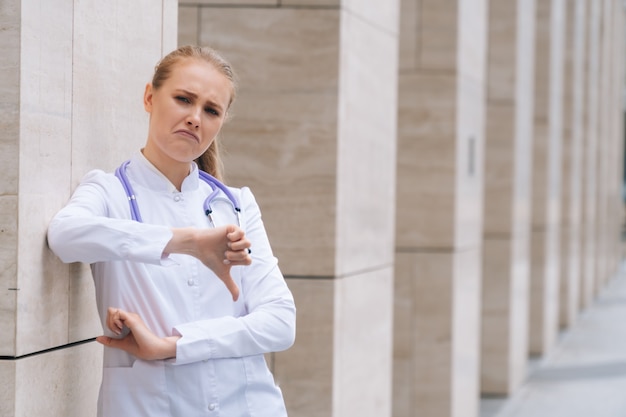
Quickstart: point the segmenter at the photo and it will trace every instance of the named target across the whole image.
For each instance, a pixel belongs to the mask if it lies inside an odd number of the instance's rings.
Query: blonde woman
[[[91,264],[99,313],[105,333],[96,340],[104,345],[104,367],[97,412],[100,417],[139,416],[178,416],[279,417],[287,415],[282,395],[265,363],[264,353],[288,349],[295,339],[295,304],[274,257],[261,218],[260,210],[249,188],[229,188],[214,180],[222,178],[217,137],[236,94],[232,67],[212,49],[188,46],[173,51],[157,65],[152,81],[145,87],[144,106],[150,117],[146,144],[111,174],[96,169],[87,174],[66,206],[51,221],[48,231],[49,246],[65,262],[83,262]]]

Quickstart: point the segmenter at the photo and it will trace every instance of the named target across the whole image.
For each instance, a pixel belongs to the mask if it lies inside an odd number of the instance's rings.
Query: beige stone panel
[[[513,230],[512,224],[515,220],[513,216],[513,209],[515,195],[516,167],[517,159],[515,140],[515,110],[513,106],[498,102],[489,102],[487,108],[485,155],[485,180],[484,203],[485,210],[484,217],[484,235],[497,234],[501,236],[506,235],[510,236]]]
[[[535,70],[534,107],[536,123],[547,124],[549,108],[550,88],[550,82],[549,67],[551,51],[550,48],[550,42],[552,33],[550,23],[552,0],[547,1],[536,1],[536,21],[535,26],[536,30],[535,37]]]
[[[420,39],[419,34],[419,0],[401,0],[400,4],[399,37],[399,68],[401,72],[408,72],[417,70],[418,62],[418,56]]]
[[[0,360],[0,379],[2,383],[0,386],[0,416],[15,416],[15,397],[16,393],[15,374],[15,367],[16,361],[12,360]]]
[[[281,2],[284,4],[284,0],[179,0],[178,3],[183,6],[190,5],[204,5],[209,6],[214,5],[225,6],[279,6]],[[309,0],[309,2],[315,3],[315,0]]]
[[[430,252],[414,253],[411,267],[404,266],[403,271],[411,274],[413,289],[413,375],[414,381],[412,386],[416,409],[428,416],[459,416],[471,417],[477,415],[478,409],[479,354],[480,314],[479,300],[480,296],[480,252],[474,248],[466,251],[452,252]]]
[[[15,411],[15,416],[96,416],[96,411],[98,391],[101,379],[102,347],[95,342],[91,342],[24,358],[15,361],[15,384],[16,388]]]
[[[393,298],[393,267],[388,267],[355,275],[347,276],[336,281],[334,298],[335,312],[334,339],[333,416],[341,416],[353,415],[374,417],[390,415],[391,410],[391,399]]]
[[[0,128],[2,132],[0,136],[0,165],[3,169],[3,175],[0,184],[0,196],[17,195],[18,187],[18,172],[19,132],[20,80],[20,36],[21,32],[20,9],[20,1],[5,1],[0,4],[0,30],[2,34],[0,38],[0,50],[2,50],[2,65],[0,65]],[[0,216],[10,216],[14,219],[17,212],[1,212]],[[0,241],[6,239],[1,233]]]
[[[198,33],[199,35],[199,22],[200,8],[197,6],[184,6],[182,2],[178,10],[178,46],[187,45],[192,45],[199,44]]]
[[[395,211],[395,194],[397,87],[398,68],[397,63],[397,38],[371,26],[349,13],[342,12],[341,32],[340,85],[338,104],[337,207],[336,220],[336,274],[340,276],[365,270],[376,269],[393,263]]]
[[[337,96],[328,94],[308,94],[302,93],[280,94],[272,98],[272,106],[267,106],[267,94],[248,93],[242,88],[233,119],[224,129],[222,135],[225,151],[226,178],[228,183],[240,186],[250,186],[261,208],[275,254],[280,259],[282,272],[288,275],[334,276],[335,268],[335,222],[331,220],[336,217],[336,120]]]
[[[523,28],[518,27],[518,14],[511,2],[495,1],[489,3],[489,10],[488,37],[489,41],[488,66],[488,78],[487,95],[489,100],[512,103],[515,98],[516,89],[512,87],[516,85],[517,78],[516,74],[517,50],[514,46],[517,42],[518,30],[521,36]]]
[[[389,415],[391,407],[391,378],[393,294],[392,269],[389,268],[338,279],[292,279],[288,281],[298,307],[298,329],[296,341],[292,349],[274,354],[274,375],[284,394],[288,412],[294,415],[349,415],[348,408],[359,415],[370,416]]]
[[[41,209],[45,207],[44,195],[20,194],[20,218],[29,220],[20,228],[18,250],[20,257],[18,269],[17,316],[16,343],[16,355],[23,355],[62,345],[68,343],[68,295],[67,266],[62,264],[47,247],[45,236],[48,220],[52,216]]]
[[[400,4],[401,0],[389,0],[382,2],[378,0],[342,0],[341,5],[342,9],[353,16],[360,21],[364,21],[367,25],[381,29],[386,33],[390,34],[394,37],[397,37],[399,32],[399,20]]]
[[[239,96],[233,107],[233,118],[222,131],[227,181],[234,185],[251,187],[264,213],[264,220],[283,271],[287,275],[333,276],[335,272],[335,221],[328,221],[336,217],[337,173],[337,88],[339,65],[339,19],[337,10],[306,10],[292,9],[268,10],[220,9],[214,13],[204,10],[201,39],[226,52],[240,78]],[[306,55],[299,52],[307,48]]]
[[[17,225],[18,206],[19,150],[19,122],[20,88],[20,5],[20,1],[5,1],[0,4],[0,49],[3,55],[0,67],[0,143],[0,164],[3,173],[0,185],[0,286],[0,326],[5,329],[4,336],[0,338],[0,355],[11,356],[15,354],[15,338],[17,293],[17,264],[18,260],[17,245],[18,230]]]
[[[233,65],[239,77],[242,91],[263,92],[278,95],[288,92],[317,93],[326,92],[336,94],[338,88],[340,11],[335,9],[281,8],[277,9],[253,8],[201,8],[201,21],[200,44],[210,45],[223,52]]]
[[[559,248],[552,242],[556,241],[556,237],[547,236],[549,232],[537,230],[533,230],[531,237],[531,258],[530,291],[529,338],[529,352],[533,355],[543,355],[549,352],[556,340],[559,328],[558,319],[559,306],[558,301],[559,284],[558,279],[558,261],[555,251]]]
[[[399,81],[397,189],[397,203],[396,244],[400,247],[450,248],[454,245],[455,233],[456,197],[455,193],[457,161],[456,114],[457,97],[456,92],[456,77],[440,73],[401,74]]]
[[[398,417],[411,416],[415,408],[413,397],[413,387],[417,379],[413,373],[413,339],[414,341],[413,286],[414,274],[412,274],[415,254],[411,253],[396,253],[394,268],[394,279],[393,352],[393,406],[392,415]]]
[[[74,7],[73,82],[72,155],[72,188],[80,181],[86,172],[94,168],[111,171],[145,143],[148,117],[143,108],[143,94],[146,83],[151,80],[154,66],[161,57],[163,46],[163,9],[149,0],[128,2],[118,0],[105,3],[100,2],[92,3],[77,2]],[[119,30],[119,28],[132,28],[132,31]],[[171,42],[175,45],[175,37]]]
[[[609,242],[616,236],[611,231],[608,208],[613,200],[609,187],[609,170],[611,166],[610,155],[611,139],[609,125],[609,118],[611,114],[609,106],[613,104],[610,99],[611,77],[611,65],[612,53],[611,49],[612,33],[611,17],[613,12],[612,0],[603,0],[602,5],[601,25],[602,25],[600,68],[599,105],[598,135],[599,139],[598,160],[598,196],[597,200],[598,220],[598,245],[596,269],[596,292],[599,293],[611,276],[612,270],[609,264]]]
[[[74,263],[69,265],[70,270],[69,277],[69,322],[68,337],[70,343],[89,339],[103,334],[102,326],[97,312],[94,284],[88,264]]]
[[[416,405],[428,415],[449,415],[453,399],[451,381],[453,374],[451,352],[453,342],[451,324],[452,305],[453,301],[452,290],[452,255],[441,253],[424,259],[426,254],[416,254],[411,275],[414,280],[413,295],[415,328],[413,374],[421,377],[420,379],[429,381],[429,384],[413,384],[413,389]]]
[[[582,0],[567,5],[566,12],[566,39],[563,77],[564,81],[563,108],[563,129],[561,207],[561,237],[560,300],[560,325],[567,328],[574,322],[578,309],[578,303],[580,279],[580,252],[581,184],[582,179],[581,160],[582,137],[580,133],[580,113],[582,109],[582,56],[584,28],[582,18]]]
[[[63,278],[68,269],[60,264],[47,248],[45,237],[48,222],[67,197],[66,191],[69,180],[71,135],[72,95],[72,30],[73,6],[71,2],[62,2],[58,4],[22,1],[21,73],[20,116],[20,145],[19,150],[20,172],[18,247],[19,259],[17,273],[18,279],[16,345],[16,355],[22,355],[67,343],[67,282]]]
[[[0,232],[0,283],[2,286],[0,292],[0,325],[5,331],[4,335],[0,339],[0,355],[5,356],[14,356],[16,347],[16,325],[17,299],[18,285],[17,281],[18,259],[17,245],[18,233],[17,224],[15,220],[18,208],[17,200],[17,196],[13,195],[0,196]]]
[[[544,229],[548,227],[547,222],[548,192],[548,178],[547,170],[549,169],[550,157],[548,149],[548,126],[543,122],[539,122],[535,121],[534,129],[532,167],[532,222],[533,226],[539,229]]]
[[[297,308],[297,329],[296,342],[289,350],[276,353],[274,357],[274,376],[283,393],[287,409],[290,415],[313,416],[331,416],[333,399],[333,380],[335,321],[335,307],[334,296],[336,281],[332,279],[289,279],[288,284],[293,294]]]
[[[301,6],[305,7],[309,6],[320,7],[340,7],[342,4],[342,0],[279,0],[280,6]],[[344,4],[346,0],[343,0]]]
[[[600,2],[589,2],[587,13],[587,23],[589,29],[587,33],[587,68],[586,89],[588,109],[585,130],[584,158],[583,178],[585,178],[583,203],[584,207],[583,232],[584,245],[583,250],[583,265],[584,275],[581,296],[582,307],[588,307],[594,298],[595,268],[597,251],[596,228],[597,159],[597,146],[598,136],[597,132],[598,114],[599,58],[599,32]]]
[[[614,148],[617,159],[615,163],[615,168],[617,172],[613,179],[618,183],[613,189],[616,193],[616,198],[620,203],[612,205],[614,211],[612,215],[616,231],[623,223],[624,209],[622,192],[623,186],[623,180],[621,176],[624,169],[624,161],[620,157],[624,152],[624,123],[622,103],[623,103],[623,94],[620,88],[612,88],[613,94],[614,111],[612,120],[613,132],[615,143]],[[618,86],[623,85],[624,63],[620,58],[624,49],[624,26],[625,22],[623,13],[613,13],[615,33],[613,48],[614,47],[613,57],[615,57],[613,64],[614,68],[613,77],[614,86]],[[613,257],[616,267],[620,266],[622,259],[622,246],[621,239],[614,241]],[[615,8],[617,9],[619,1],[616,0]]]
[[[574,324],[579,310],[580,288],[581,270],[580,247],[580,234],[578,228],[572,228],[562,231],[561,246],[561,272],[559,285],[560,289],[559,304],[559,323],[561,327],[568,327]]]
[[[528,312],[528,290],[529,284],[527,252],[518,247],[528,242],[521,239],[513,240],[509,237],[486,237],[483,243],[482,268],[482,317],[481,356],[481,394],[510,395],[522,384],[527,372]]]
[[[487,135],[485,147],[485,169],[484,234],[482,260],[482,320],[481,367],[481,393],[507,395],[515,391],[526,375],[527,365],[529,281],[529,248],[533,107],[532,87],[533,77],[534,2],[490,2],[487,125]]]
[[[420,7],[419,33],[420,41],[420,45],[419,64],[421,69],[456,72],[458,68],[457,53],[458,44],[459,0],[421,0]]]

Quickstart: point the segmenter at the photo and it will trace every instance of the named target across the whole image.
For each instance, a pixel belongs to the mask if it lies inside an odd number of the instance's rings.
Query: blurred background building
[[[221,135],[226,153],[227,183],[252,187],[258,199],[273,246],[298,307],[297,342],[291,350],[266,356],[285,397],[290,417],[478,417],[481,396],[512,396],[527,378],[530,358],[545,357],[558,343],[558,333],[571,327],[617,272],[622,259],[624,156],[624,6],[620,0],[359,0],[0,0],[0,215],[0,416],[94,416],[100,376],[101,347],[92,340],[101,332],[87,265],[62,265],[46,247],[46,225],[87,171],[96,167],[110,171],[145,142],[147,119],[142,107],[142,92],[158,59],[181,44],[211,45],[224,53],[238,72],[240,86],[233,117]]]

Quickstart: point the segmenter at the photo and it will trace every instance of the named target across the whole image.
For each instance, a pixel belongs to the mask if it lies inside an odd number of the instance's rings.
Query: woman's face
[[[150,117],[148,139],[143,153],[157,167],[172,166],[170,164],[189,163],[204,153],[212,143],[222,127],[230,101],[232,92],[232,82],[210,64],[196,59],[185,59],[174,66],[169,78],[156,90],[148,83],[144,97],[144,106]]]

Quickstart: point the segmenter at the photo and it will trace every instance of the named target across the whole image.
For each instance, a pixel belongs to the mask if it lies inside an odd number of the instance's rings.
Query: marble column
[[[586,76],[584,88],[586,89],[586,114],[583,151],[584,158],[583,165],[584,190],[583,195],[583,246],[582,250],[583,274],[581,289],[581,307],[585,308],[589,306],[594,298],[597,247],[596,236],[596,221],[597,169],[598,116],[599,60],[599,40],[601,1],[589,1],[586,8],[587,24],[588,28],[586,46],[587,51]]]
[[[485,189],[482,270],[482,332],[481,355],[481,393],[507,395],[514,391],[525,378],[527,365],[529,263],[530,223],[533,104],[534,50],[535,1],[492,1],[489,6],[489,53],[487,91],[487,126],[485,146]]]
[[[596,160],[597,173],[595,206],[596,216],[596,226],[595,230],[596,250],[594,269],[593,293],[597,295],[606,282],[608,272],[607,257],[608,220],[606,211],[608,204],[607,197],[608,184],[606,183],[608,163],[607,156],[609,139],[607,129],[608,104],[609,66],[610,57],[609,53],[610,35],[609,15],[612,11],[611,4],[612,0],[600,0],[600,10],[598,36],[599,55],[598,60],[598,107],[596,133],[597,137]]]
[[[239,93],[233,109],[233,117],[223,131],[227,183],[250,186],[259,203],[276,256],[294,296],[298,310],[296,343],[291,349],[268,356],[275,377],[283,392],[290,416],[391,416],[394,243],[399,1],[316,0],[233,1],[230,6],[211,1],[180,1],[179,42],[207,44],[221,51],[232,62],[239,77]]]
[[[560,296],[559,300],[560,318],[559,322],[562,327],[569,327],[575,322],[579,309],[581,273],[581,234],[582,174],[583,112],[585,104],[583,87],[584,83],[585,17],[585,0],[577,0],[567,4],[565,25],[566,29],[566,47],[564,67],[563,122],[563,145],[561,201],[561,241]]]
[[[546,354],[555,343],[559,327],[559,272],[561,264],[559,244],[560,234],[561,153],[562,129],[563,58],[565,33],[565,1],[561,0],[537,1],[535,70],[532,187],[530,303],[529,338],[529,352],[534,355]]]
[[[613,255],[613,250],[616,241],[620,240],[621,228],[619,220],[615,216],[614,206],[623,202],[619,194],[620,188],[615,186],[614,177],[621,178],[623,174],[617,170],[615,155],[618,151],[616,134],[612,120],[616,116],[613,109],[615,105],[613,89],[623,91],[623,82],[615,83],[614,74],[616,60],[623,60],[623,53],[615,54],[614,45],[617,40],[614,15],[625,7],[621,4],[616,4],[614,0],[604,0],[601,21],[601,67],[599,111],[599,122],[598,131],[599,143],[598,166],[598,245],[598,263],[596,269],[596,292],[600,291],[615,274],[619,265]]]
[[[394,334],[394,416],[476,417],[478,410],[480,314],[480,289],[482,238],[483,161],[485,102],[487,3],[482,1],[403,0],[402,5],[400,80],[399,84],[398,205],[396,224],[396,256]]]
[[[0,184],[0,272],[0,324],[4,330],[0,342],[0,415],[31,416],[52,416],[94,415],[101,370],[101,347],[90,339],[102,332],[96,313],[92,281],[87,266],[62,264],[47,248],[45,238],[48,221],[67,200],[72,190],[87,171],[94,168],[111,169],[145,140],[146,120],[142,106],[143,88],[162,52],[175,46],[176,26],[176,1],[161,1],[156,8],[152,1],[66,1],[6,0],[0,6],[0,43],[3,55],[0,71],[0,162],[4,172]]]
[[[624,33],[625,15],[625,9],[621,0],[614,0],[614,11],[613,16],[614,37],[612,53],[612,74],[611,102],[613,102],[611,124],[611,131],[614,153],[612,157],[612,162],[615,171],[611,182],[613,191],[615,196],[610,205],[611,217],[613,221],[613,231],[619,232],[618,236],[614,238],[611,250],[613,263],[619,269],[624,256],[623,245],[621,238],[625,223],[624,182],[624,99],[623,94],[625,83],[623,75],[625,63],[623,57],[625,45]]]

